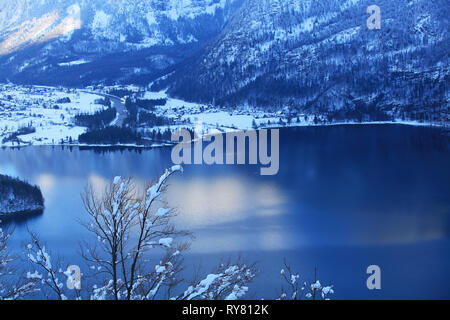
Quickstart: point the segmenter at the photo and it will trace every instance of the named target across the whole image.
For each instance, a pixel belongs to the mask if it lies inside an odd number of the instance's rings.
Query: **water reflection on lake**
[[[276,177],[259,176],[259,166],[190,166],[185,168],[185,173],[171,178],[166,197],[170,205],[178,209],[177,225],[194,232],[196,238],[187,259],[188,263],[200,262],[207,268],[224,256],[241,253],[252,260],[258,260],[263,272],[252,288],[256,298],[274,298],[280,285],[279,270],[285,256],[306,277],[311,277],[315,266],[319,266],[320,278],[336,286],[336,298],[449,298],[450,242],[450,155],[448,141],[439,130],[400,126],[343,126],[339,127],[287,129],[281,131],[280,172]],[[47,205],[44,214],[17,221],[13,247],[18,248],[20,243],[27,240],[26,226],[39,233],[48,244],[62,255],[75,259],[78,240],[86,238],[86,233],[76,220],[86,218],[80,196],[88,182],[100,188],[115,176],[133,176],[142,184],[157,177],[170,165],[170,149],[101,151],[44,147],[31,147],[18,150],[6,149],[0,151],[0,172],[22,178],[41,187]],[[383,290],[379,292],[368,291],[365,285],[367,265],[381,265]]]

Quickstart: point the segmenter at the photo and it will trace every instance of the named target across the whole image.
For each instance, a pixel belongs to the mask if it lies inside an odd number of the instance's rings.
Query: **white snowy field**
[[[286,117],[280,112],[273,113],[249,108],[244,108],[236,110],[228,110],[208,105],[186,102],[182,100],[171,98],[163,91],[159,92],[147,92],[141,95],[141,99],[167,99],[166,105],[157,107],[155,114],[176,120],[181,124],[179,127],[195,128],[196,124],[201,124],[204,128],[215,129],[224,132],[232,130],[246,130],[262,126],[278,123],[282,120],[286,121]]]
[[[86,128],[74,126],[74,116],[80,113],[93,113],[106,107],[95,103],[96,100],[104,98],[102,96],[84,92],[74,89],[70,89],[36,86],[20,86],[9,84],[0,84],[0,145],[7,146],[17,145],[17,142],[3,141],[5,138],[23,128],[31,127],[35,128],[36,132],[19,136],[19,138],[24,144],[41,145],[59,144],[62,140],[66,142],[70,140],[77,140],[79,135],[84,132]]]

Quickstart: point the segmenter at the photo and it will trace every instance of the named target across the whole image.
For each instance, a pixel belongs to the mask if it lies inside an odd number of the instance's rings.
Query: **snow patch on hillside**
[[[101,10],[97,11],[92,22],[91,26],[91,30],[94,36],[99,37],[110,38],[110,37],[112,33],[110,29],[109,31],[109,27],[112,17]]]
[[[77,60],[68,62],[58,63],[59,66],[63,67],[67,67],[79,65],[85,64],[90,62],[90,61],[83,59],[79,59],[81,60]]]
[[[210,15],[214,15],[218,9],[224,9],[227,3],[227,0],[222,0],[218,1],[212,0],[207,0],[204,6],[201,6],[196,3],[196,1],[190,0],[169,0],[168,5],[170,9],[162,13],[169,18],[176,21],[181,17],[186,17],[192,19],[196,18],[198,16],[206,14]]]

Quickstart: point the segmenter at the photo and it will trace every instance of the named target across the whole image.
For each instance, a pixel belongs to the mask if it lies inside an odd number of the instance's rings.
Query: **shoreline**
[[[44,212],[45,208],[44,206],[41,207],[33,209],[19,211],[7,213],[0,213],[0,223],[3,222],[2,219],[6,219],[9,220],[17,218],[22,218],[26,216],[41,214]]]
[[[378,125],[400,125],[416,127],[421,127],[440,128],[445,129],[446,127],[450,128],[450,125],[443,125],[428,123],[422,123],[414,121],[377,121],[373,122],[342,122],[323,124],[293,124],[282,126],[277,125],[273,126],[267,126],[256,129],[256,130],[265,129],[270,129],[277,128],[281,129],[285,128],[302,127],[323,127],[338,126],[342,126],[349,125],[347,126]]]
[[[376,121],[374,122],[341,122],[324,124],[324,123],[313,124],[309,123],[299,123],[282,125],[276,124],[269,126],[262,126],[255,129],[231,129],[221,132],[222,134],[230,132],[253,130],[277,129],[296,128],[321,127],[346,126],[361,126],[392,125],[399,125],[417,127],[426,127],[440,129],[445,129],[450,128],[450,125],[443,124],[423,123],[415,121]],[[150,145],[140,145],[131,143],[129,144],[81,144],[77,143],[67,144],[27,144],[15,146],[0,144],[0,148],[9,148],[13,149],[15,148],[38,147],[67,147],[90,148],[130,148],[149,149],[169,147],[174,145],[175,143],[168,142],[164,143],[157,143]],[[210,134],[211,136],[218,133]],[[206,133],[205,137],[209,135]]]

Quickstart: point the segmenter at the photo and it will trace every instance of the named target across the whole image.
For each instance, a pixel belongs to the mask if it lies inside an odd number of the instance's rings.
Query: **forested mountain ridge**
[[[380,30],[369,30],[366,23],[369,16],[366,11],[371,2],[362,0],[338,1],[306,1],[248,0],[235,15],[218,39],[190,63],[181,68],[159,86],[169,86],[171,94],[188,100],[222,104],[231,106],[247,104],[266,107],[289,108],[311,111],[336,110],[336,117],[341,109],[376,109],[394,110],[397,116],[426,117],[421,111],[432,110],[435,118],[448,117],[450,95],[448,85],[450,78],[448,54],[450,49],[450,40],[448,35],[450,6],[445,0],[432,2],[420,0],[378,1],[377,5],[381,8],[382,25]]]
[[[41,191],[38,186],[33,186],[20,180],[4,175],[0,175],[0,218],[4,215],[42,210],[44,207],[44,200]]]
[[[21,83],[77,86],[119,84],[151,85],[154,90],[168,90],[169,95],[188,101],[232,107],[247,105],[273,109],[288,109],[296,113],[327,113],[330,119],[387,120],[393,118],[403,118],[427,121],[449,121],[450,93],[449,89],[450,7],[447,0],[428,1],[424,0],[380,0],[375,4],[381,8],[381,30],[367,28],[368,8],[373,2],[366,0],[205,0],[100,1],[46,0],[39,2],[21,1],[4,1],[0,15],[13,10],[23,12],[0,25],[0,80]],[[52,27],[42,30],[46,20]],[[35,30],[43,31],[29,40]],[[54,11],[58,13],[57,19],[51,15]]]

